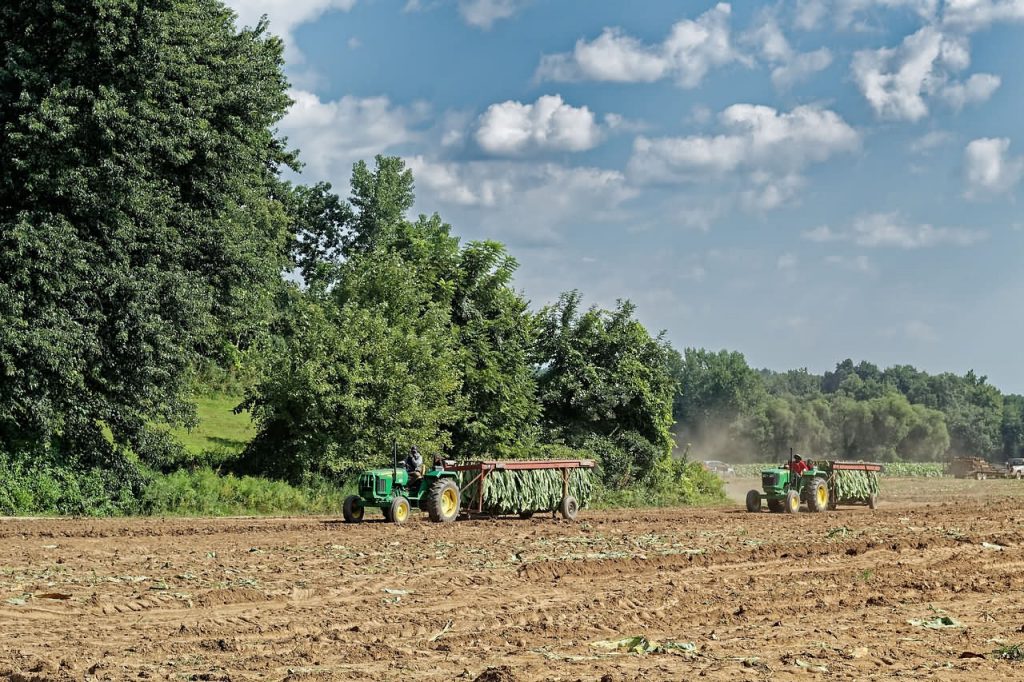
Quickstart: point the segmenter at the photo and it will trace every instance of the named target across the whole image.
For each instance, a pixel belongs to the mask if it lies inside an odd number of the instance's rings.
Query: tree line
[[[735,461],[757,461],[785,457],[791,447],[803,452],[845,458],[887,461],[942,461],[954,456],[975,456],[997,460],[1024,456],[1024,396],[1004,394],[972,371],[962,376],[949,373],[932,375],[905,364],[882,369],[870,362],[845,360],[820,376],[803,369],[780,372],[752,369],[738,352],[689,349],[675,362],[674,375],[680,384],[674,405],[678,441],[699,453]]]

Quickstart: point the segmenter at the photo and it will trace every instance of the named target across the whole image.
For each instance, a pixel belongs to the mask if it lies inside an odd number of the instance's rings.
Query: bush
[[[155,475],[143,493],[140,503],[142,513],[157,515],[183,515],[212,516],[323,513],[336,513],[341,509],[346,490],[341,487],[320,479],[311,479],[296,487],[285,482],[247,476],[221,475],[209,469],[195,471],[180,470],[174,473]]]
[[[713,504],[725,501],[724,482],[715,474],[708,471],[699,463],[676,458],[667,457],[658,461],[644,481],[624,488],[612,488],[605,485],[596,486],[591,507],[600,508],[631,507],[657,507]]]
[[[0,489],[0,514],[11,515],[116,516],[137,513],[136,492],[143,480],[137,471],[125,471],[123,467],[79,469],[59,462],[44,455],[28,456],[0,455],[0,479],[4,484]]]

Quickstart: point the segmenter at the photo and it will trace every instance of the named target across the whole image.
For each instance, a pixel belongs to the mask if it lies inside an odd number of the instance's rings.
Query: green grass
[[[186,450],[195,455],[201,455],[212,451],[236,455],[240,453],[256,434],[256,428],[248,412],[234,413],[233,409],[243,401],[240,396],[204,396],[195,399],[199,421],[198,426],[192,429],[177,428],[170,432]]]

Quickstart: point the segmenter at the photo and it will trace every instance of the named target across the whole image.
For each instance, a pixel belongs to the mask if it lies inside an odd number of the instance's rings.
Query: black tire
[[[800,496],[795,490],[789,490],[786,494],[784,502],[784,511],[787,513],[798,513],[800,506]]]
[[[579,506],[577,501],[572,495],[567,495],[560,500],[559,511],[564,519],[571,521],[575,520],[579,510]]]
[[[389,521],[400,525],[406,522],[411,514],[411,507],[408,499],[402,496],[396,496],[393,500],[390,506],[389,513]]]
[[[390,512],[390,507],[381,507],[380,510],[385,521],[391,523]]]
[[[457,520],[461,507],[461,502],[459,488],[451,478],[437,480],[428,492],[427,509],[430,520],[437,523],[449,523]]]
[[[783,500],[774,500],[770,499],[767,501],[767,505],[770,512],[775,513],[782,513],[784,510],[784,504]]]
[[[761,511],[761,493],[757,490],[749,490],[746,496],[746,510],[751,513],[757,513]]]
[[[876,509],[877,503],[877,495],[871,494],[868,498],[868,505],[871,510]]]
[[[520,511],[519,514],[519,518],[523,520],[528,520],[532,518],[534,514],[534,511]]]
[[[825,480],[819,478],[815,478],[807,485],[806,496],[809,511],[816,513],[824,512],[828,509],[829,499],[828,489]]]
[[[364,506],[363,508],[361,497],[357,495],[350,495],[344,500],[343,507],[343,518],[346,523],[358,523],[362,522],[364,514]]]

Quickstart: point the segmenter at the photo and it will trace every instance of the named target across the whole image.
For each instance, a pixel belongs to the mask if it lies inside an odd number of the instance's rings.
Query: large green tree
[[[0,5],[0,371],[0,446],[17,450],[52,443],[86,458],[102,451],[101,426],[108,426],[116,443],[135,443],[146,421],[179,419],[189,411],[181,398],[183,378],[199,355],[215,355],[227,344],[247,343],[263,317],[285,261],[288,231],[276,172],[292,160],[273,128],[288,108],[280,40],[267,35],[262,24],[250,30],[236,30],[232,13],[216,0],[25,0]]]
[[[652,337],[634,317],[635,307],[624,300],[613,310],[581,309],[581,295],[574,291],[562,295],[558,301],[538,314],[538,333],[535,356],[538,367],[538,393],[542,410],[542,420],[550,438],[561,440],[570,446],[590,449],[600,456],[605,483],[623,486],[646,477],[671,451],[672,400],[676,386],[670,371],[671,348],[661,336]]]

